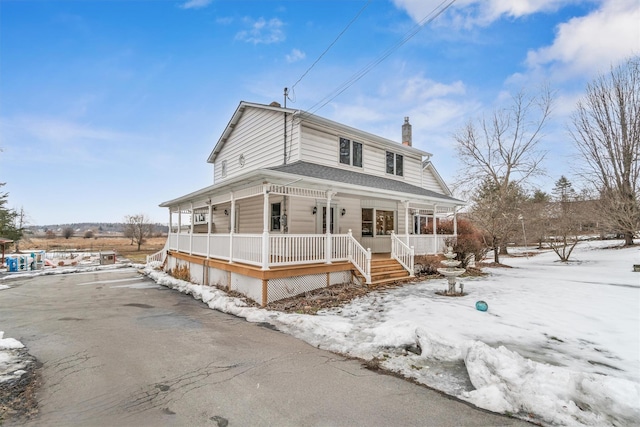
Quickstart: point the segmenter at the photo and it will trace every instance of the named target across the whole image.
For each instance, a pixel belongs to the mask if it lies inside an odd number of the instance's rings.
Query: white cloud
[[[544,66],[552,66],[557,77],[569,78],[577,74],[586,74],[590,75],[605,71],[620,61],[632,55],[640,54],[640,3],[636,0],[610,0],[604,2],[599,9],[586,16],[574,18],[558,26],[555,39],[552,44],[529,52],[526,63],[533,69]]]
[[[284,23],[277,18],[273,18],[268,21],[261,17],[255,21],[250,18],[245,18],[244,22],[249,25],[250,29],[241,31],[236,34],[236,39],[239,40],[255,44],[269,44],[281,42],[285,40],[285,35],[282,29]]]
[[[286,55],[286,59],[288,63],[291,63],[296,62],[305,58],[306,54],[298,49],[294,48],[291,52],[291,53]]]
[[[186,9],[198,9],[203,8],[209,5],[214,0],[189,0],[180,6],[181,8]]]
[[[556,10],[566,4],[577,3],[578,0],[459,0],[448,9],[447,13],[453,22],[462,27],[485,26],[505,16],[516,18],[540,12],[547,12]],[[393,0],[395,6],[406,11],[409,16],[416,22],[420,22],[442,4],[442,0]]]

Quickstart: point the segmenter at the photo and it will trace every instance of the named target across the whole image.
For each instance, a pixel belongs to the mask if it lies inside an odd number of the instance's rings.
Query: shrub
[[[178,264],[177,266],[173,268],[170,272],[171,276],[180,280],[189,281],[191,280],[190,270],[188,264]]]
[[[85,232],[83,237],[86,239],[89,239],[94,237],[94,232],[92,230],[88,230],[86,231]]]
[[[445,240],[446,246],[453,246],[453,251],[458,254],[456,258],[461,262],[460,267],[466,268],[473,254],[476,261],[481,261],[486,255],[489,249],[486,244],[482,231],[475,227],[469,220],[459,218],[457,226],[458,238],[450,238]],[[451,233],[454,228],[451,225]],[[443,224],[444,228],[449,226]]]
[[[416,274],[421,275],[431,275],[440,274],[437,272],[437,268],[441,268],[445,266],[440,262],[446,258],[441,255],[417,255],[414,262]]]

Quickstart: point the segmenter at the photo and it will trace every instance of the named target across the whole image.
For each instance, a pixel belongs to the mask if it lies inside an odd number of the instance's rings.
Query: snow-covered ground
[[[215,309],[244,317],[253,322],[265,322],[321,348],[378,362],[384,367],[489,410],[511,414],[547,425],[577,425],[612,426],[640,425],[640,274],[632,271],[633,264],[640,264],[640,248],[602,249],[620,242],[583,242],[574,250],[573,262],[562,264],[552,251],[544,251],[535,256],[506,258],[502,261],[514,268],[487,269],[489,276],[463,279],[467,295],[463,297],[439,297],[434,291],[446,288],[445,280],[430,280],[396,289],[372,293],[340,308],[322,311],[315,315],[288,314],[250,307],[219,290],[183,282],[148,267],[145,272],[159,283],[193,295]],[[476,311],[475,304],[479,299],[488,302],[488,312]],[[422,354],[414,354],[418,346]]]
[[[252,322],[265,322],[321,348],[378,362],[381,366],[489,410],[511,414],[547,425],[568,425],[619,426],[640,425],[640,274],[632,271],[633,264],[640,264],[640,248],[606,249],[619,241],[579,243],[569,264],[560,263],[552,251],[544,251],[535,256],[505,258],[501,261],[514,268],[486,269],[488,276],[464,279],[465,297],[440,297],[434,292],[445,288],[446,280],[432,280],[367,295],[339,308],[322,311],[315,315],[289,314],[251,307],[217,289],[178,280],[147,266],[144,272],[158,283],[200,298],[211,308],[243,317]],[[476,311],[475,304],[479,299],[488,302],[488,312]],[[61,274],[61,269],[38,274]]]

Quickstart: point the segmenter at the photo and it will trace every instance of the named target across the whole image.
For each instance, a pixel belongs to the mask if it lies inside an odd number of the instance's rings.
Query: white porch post
[[[190,223],[190,227],[189,244],[189,254],[192,255],[193,238],[194,226],[194,218],[193,203],[190,203],[191,225]]]
[[[170,206],[169,209],[169,233],[170,235],[173,231],[172,222],[172,211]]]
[[[432,225],[433,243],[433,254],[437,254],[437,246],[438,248],[437,239],[437,230],[436,217],[437,205],[434,205],[433,210],[433,221]]]
[[[210,256],[210,243],[212,220],[212,206],[210,198],[209,200],[208,206],[207,235],[207,243],[206,247],[207,249],[207,253],[206,258],[208,259]]]
[[[236,228],[235,221],[235,201],[234,196],[232,191],[230,194],[231,202],[230,215],[231,215],[230,219],[229,242],[229,263],[233,263],[233,254],[234,242],[235,226]]]
[[[454,213],[453,230],[454,238],[457,238],[457,207],[454,206]]]
[[[176,239],[176,248],[179,252],[180,250],[180,243],[181,223],[181,216],[182,211],[181,206],[178,206],[178,227]]]
[[[269,257],[270,259],[269,250],[269,199],[268,184],[265,183],[263,187],[263,225],[262,248],[262,270],[269,270]]]
[[[405,229],[404,233],[406,237],[406,242],[408,246],[409,244],[409,201],[404,201],[403,204],[405,208]]]
[[[331,191],[327,191],[326,212],[325,218],[326,232],[325,245],[326,243],[325,254],[325,263],[330,264],[332,263],[331,258],[332,260],[332,253],[331,230],[331,222],[332,218],[331,213],[331,199],[332,195]]]

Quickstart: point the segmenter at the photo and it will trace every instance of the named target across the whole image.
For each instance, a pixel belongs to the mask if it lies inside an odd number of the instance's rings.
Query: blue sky
[[[266,1],[219,0],[161,1],[36,1],[0,0],[0,182],[5,182],[11,208],[23,207],[34,225],[77,222],[120,222],[126,214],[144,213],[157,222],[168,222],[168,212],[157,204],[213,183],[213,169],[206,159],[240,100],[262,103],[283,102],[283,87],[291,88],[354,17],[361,14],[310,72],[296,85],[286,106],[307,111],[402,38],[441,2],[436,0]],[[511,94],[523,89],[534,91],[545,82],[556,92],[555,110],[543,143],[549,153],[546,164],[547,174],[537,184],[548,191],[561,174],[571,176],[572,146],[565,129],[568,117],[589,81],[627,57],[640,54],[640,3],[635,0],[459,0],[353,85],[315,112],[319,115],[399,141],[403,116],[409,116],[413,127],[414,145],[434,154],[433,162],[445,180],[452,185],[459,170],[452,135],[466,122],[505,104]]]

